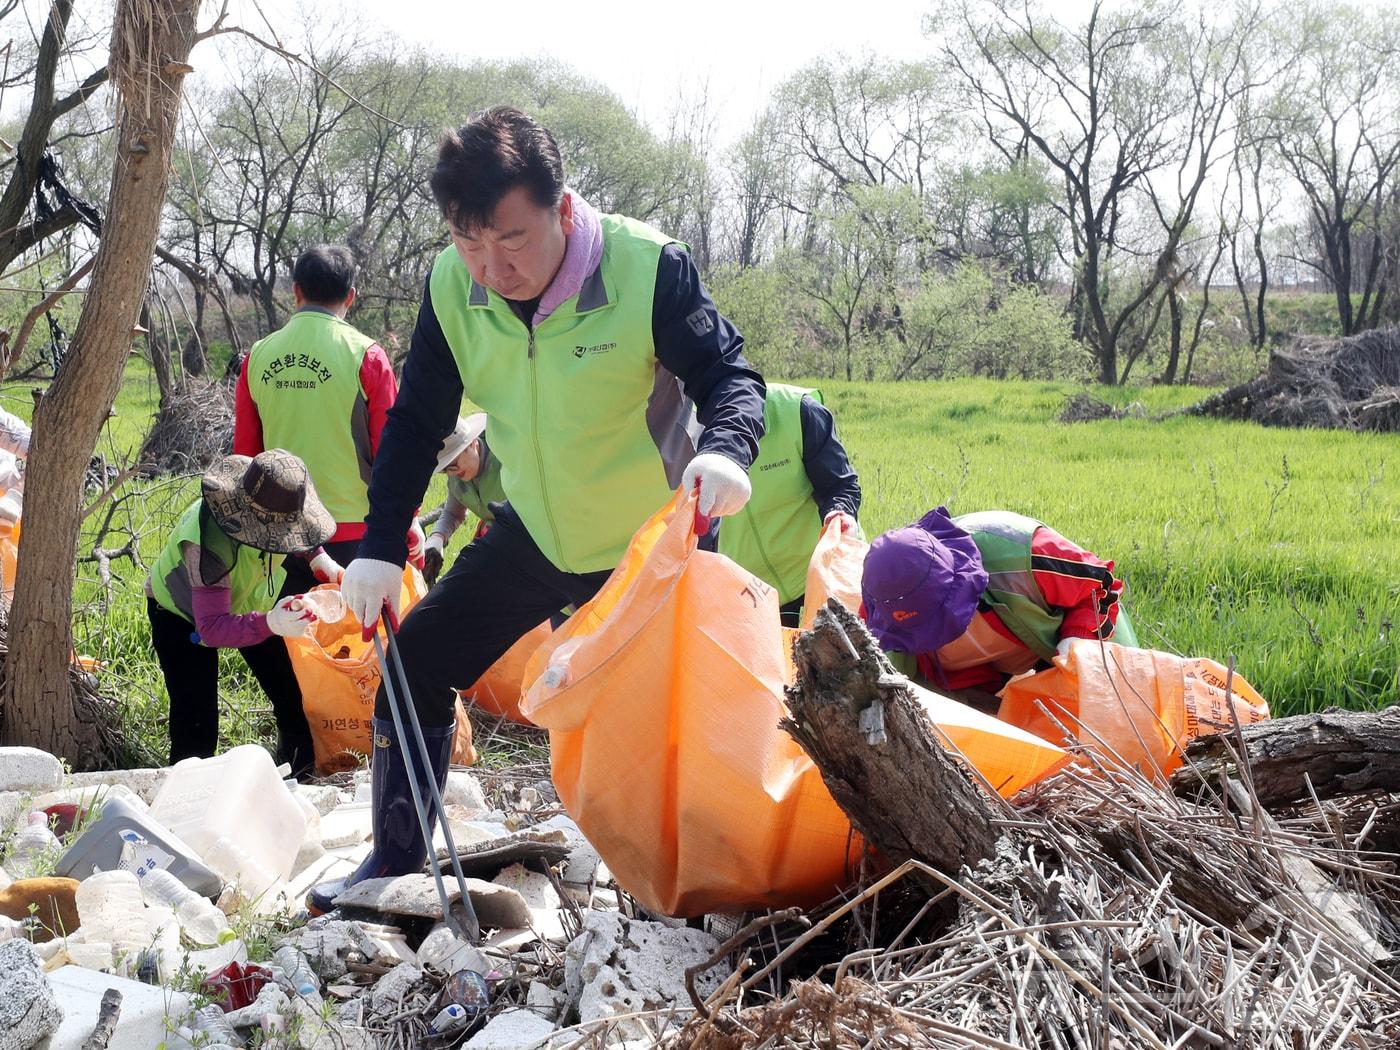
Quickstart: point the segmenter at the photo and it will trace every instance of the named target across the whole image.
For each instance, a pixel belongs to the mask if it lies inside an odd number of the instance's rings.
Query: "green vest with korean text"
[[[231,613],[266,612],[271,609],[285,579],[284,555],[264,552],[231,539],[207,512],[202,499],[194,502],[182,514],[153,565],[149,582],[154,599],[163,608],[193,623],[192,586],[204,586],[203,581],[190,581],[181,546],[187,542],[202,547],[201,558],[212,558],[231,568],[228,574]]]
[[[807,569],[821,531],[822,520],[804,463],[800,403],[805,395],[822,402],[821,392],[788,385],[769,383],[764,408],[765,430],[756,459],[749,472],[753,495],[740,513],[721,520],[718,551],[778,589],[780,605],[805,593]]]
[[[251,350],[247,370],[248,387],[261,421],[264,449],[282,448],[303,459],[321,501],[338,524],[363,522],[368,509],[367,490],[372,464],[369,435],[368,404],[358,376],[366,351],[375,342],[352,325],[318,308],[305,308],[294,314],[282,328],[256,343]]]
[[[433,308],[460,372],[465,395],[490,417],[492,454],[499,454],[503,491],[543,554],[563,572],[582,573],[615,568],[636,529],[668,500],[674,488],[648,420],[649,401],[659,378],[652,333],[652,309],[657,268],[662,248],[675,242],[645,224],[621,216],[603,215],[604,247],[599,267],[585,279],[578,294],[564,302],[532,330],[499,294],[473,282],[456,249],[448,247],[436,260],[429,282]]]

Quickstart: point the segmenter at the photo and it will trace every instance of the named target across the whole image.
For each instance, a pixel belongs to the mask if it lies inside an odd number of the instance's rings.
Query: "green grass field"
[[[863,521],[868,536],[909,522],[940,502],[956,513],[999,507],[1034,515],[1116,563],[1129,584],[1128,601],[1144,645],[1236,662],[1280,714],[1329,706],[1378,707],[1400,700],[1400,646],[1394,626],[1400,621],[1400,440],[1392,436],[1264,429],[1253,425],[1185,418],[1062,424],[1055,419],[1074,387],[1068,384],[961,381],[927,384],[822,383],[865,490]],[[163,761],[165,698],[148,636],[142,582],[168,526],[198,490],[194,478],[132,483],[124,488],[103,546],[120,547],[129,531],[140,535],[141,567],[123,558],[113,562],[110,601],[92,561],[80,564],[74,637],[79,650],[104,660],[107,688],[124,698],[134,762]],[[270,709],[236,653],[222,653],[226,708],[222,729],[228,744],[263,738],[271,732]],[[130,459],[149,423],[156,398],[148,372],[134,360],[100,449],[120,461]],[[1141,401],[1149,415],[1191,403],[1201,389],[1095,389],[1094,394],[1118,404]],[[28,416],[28,384],[0,387],[0,402]],[[81,550],[90,552],[108,512],[105,507],[87,519]],[[441,501],[440,478],[424,500],[425,509]]]

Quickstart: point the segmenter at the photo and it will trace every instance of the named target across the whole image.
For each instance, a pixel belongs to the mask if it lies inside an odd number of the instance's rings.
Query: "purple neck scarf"
[[[603,233],[599,213],[578,194],[568,189],[573,205],[573,231],[567,236],[565,255],[558,271],[542,296],[533,318],[533,325],[537,326],[565,301],[578,294],[584,281],[599,265],[603,249]]]

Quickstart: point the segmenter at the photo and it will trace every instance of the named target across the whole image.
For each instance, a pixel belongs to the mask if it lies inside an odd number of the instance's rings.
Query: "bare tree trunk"
[[[188,55],[196,39],[199,0],[117,0],[110,67],[121,104],[116,157],[105,222],[88,295],[69,352],[52,386],[37,408],[25,514],[43,527],[23,531],[12,614],[3,724],[0,728],[0,743],[39,746],[81,767],[91,762],[97,743],[93,726],[81,720],[73,702],[67,669],[72,649],[71,602],[85,469],[118,389],[144,295],[169,176],[170,161]]]
[[[1182,310],[1177,287],[1172,285],[1167,291],[1170,323],[1169,356],[1167,364],[1161,379],[1163,385],[1173,385],[1176,381],[1181,354],[1183,322]]]
[[[144,329],[149,358],[156,380],[159,396],[159,403],[162,407],[168,402],[174,390],[174,380],[169,345],[162,332],[154,330],[154,321],[152,317],[148,298],[142,305],[138,320],[139,326]]]

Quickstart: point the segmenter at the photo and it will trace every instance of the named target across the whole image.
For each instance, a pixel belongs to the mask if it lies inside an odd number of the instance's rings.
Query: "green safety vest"
[[[502,489],[543,554],[559,569],[575,574],[615,568],[637,528],[668,501],[674,488],[647,418],[648,404],[659,379],[652,334],[652,309],[657,268],[663,246],[675,242],[643,223],[620,216],[603,215],[604,246],[601,262],[579,290],[531,331],[499,294],[473,282],[456,249],[449,247],[438,256],[429,279],[433,309],[459,369],[466,396],[490,416],[492,451],[500,451]]]
[[[764,407],[765,433],[760,442],[757,458],[748,472],[753,491],[749,501],[739,513],[723,519],[719,533],[718,551],[778,589],[780,605],[805,594],[808,565],[822,529],[821,516],[805,466],[800,404],[804,395],[823,402],[820,391],[769,383]]]
[[[1032,569],[1032,541],[1036,530],[1045,526],[1037,520],[1007,511],[983,511],[953,517],[954,523],[969,532],[981,555],[983,566],[989,578],[982,600],[1020,641],[1046,661],[1054,658],[1064,614],[1049,606],[1035,580]]]
[[[488,504],[503,502],[506,498],[501,479],[500,459],[483,443],[485,461],[477,477],[470,481],[465,481],[453,476],[447,477],[447,489],[450,496],[480,520],[486,522],[494,522],[494,515]]]
[[[186,542],[201,547],[201,560],[213,557],[225,566],[232,566],[227,578],[231,590],[230,611],[234,614],[271,610],[285,579],[284,555],[264,552],[231,539],[204,508],[204,500],[198,499],[184,511],[154,563],[149,581],[153,596],[161,607],[193,623],[192,586],[203,586],[202,582],[192,583],[186,569],[182,547]]]
[[[332,314],[316,308],[302,308],[282,328],[253,345],[247,368],[248,387],[261,421],[264,448],[282,448],[302,458],[321,501],[338,524],[363,522],[368,510],[367,490],[372,466],[369,432],[368,404],[358,376],[365,353],[375,341]]]

